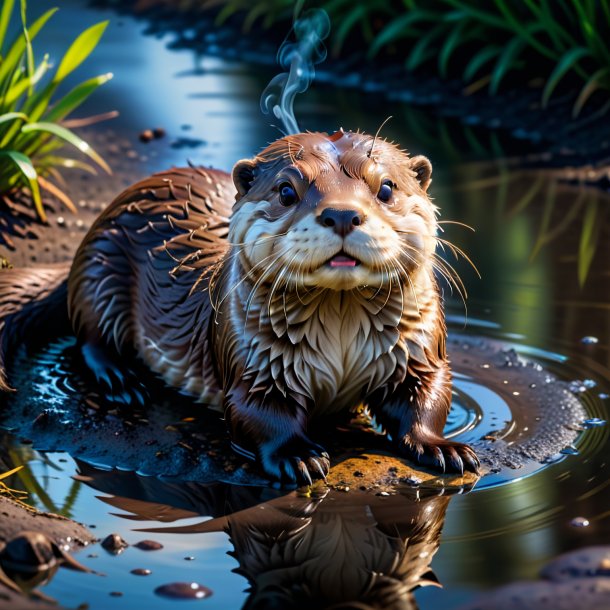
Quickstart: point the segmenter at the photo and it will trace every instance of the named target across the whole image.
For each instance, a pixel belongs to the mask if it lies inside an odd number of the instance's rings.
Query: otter
[[[99,382],[117,397],[145,401],[145,391],[121,361],[135,356],[171,386],[202,402],[222,408],[234,450],[258,462],[269,477],[285,484],[309,484],[329,473],[329,455],[308,434],[311,427],[365,405],[400,454],[441,471],[479,471],[479,462],[471,447],[442,437],[451,401],[451,374],[445,346],[446,332],[441,296],[434,272],[438,210],[428,196],[432,167],[424,156],[411,157],[391,142],[365,134],[340,130],[331,135],[311,132],[290,135],[273,142],[253,159],[239,161],[231,173],[191,166],[158,173],[128,188],[98,216],[76,253],[67,282],[68,312],[85,361]]]

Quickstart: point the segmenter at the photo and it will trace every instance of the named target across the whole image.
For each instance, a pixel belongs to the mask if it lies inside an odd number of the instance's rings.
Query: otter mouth
[[[359,260],[347,254],[343,251],[340,251],[328,260],[326,264],[332,268],[336,268],[355,267],[361,264]]]

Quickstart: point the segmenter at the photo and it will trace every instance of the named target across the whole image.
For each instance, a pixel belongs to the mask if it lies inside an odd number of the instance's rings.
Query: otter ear
[[[431,180],[432,167],[430,161],[425,157],[420,155],[410,159],[410,169],[414,171],[416,174],[417,179],[424,191],[427,191]]]
[[[255,176],[256,162],[248,159],[244,159],[237,162],[234,167],[232,173],[232,178],[238,193],[239,198],[243,197],[250,189]]]

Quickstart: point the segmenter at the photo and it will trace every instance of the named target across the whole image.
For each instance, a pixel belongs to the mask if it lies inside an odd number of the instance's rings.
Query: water
[[[610,447],[608,426],[585,425],[575,441],[577,454],[556,456],[543,466],[535,462],[484,477],[469,494],[422,497],[416,504],[414,489],[388,497],[368,493],[331,491],[324,497],[303,498],[273,490],[222,485],[204,486],[93,468],[63,452],[39,452],[6,435],[0,457],[10,463],[27,462],[31,503],[94,526],[100,537],[115,531],[132,544],[151,537],[165,545],[161,551],[145,552],[131,546],[118,556],[111,556],[98,546],[80,552],[77,559],[107,576],[60,571],[42,590],[70,608],[86,601],[93,609],[147,607],[162,610],[178,603],[155,594],[155,588],[174,582],[195,582],[212,590],[212,596],[190,603],[216,609],[240,608],[248,597],[248,579],[260,575],[271,563],[264,544],[247,544],[263,531],[279,537],[278,529],[294,532],[301,545],[288,551],[289,539],[275,549],[302,566],[313,566],[307,575],[328,596],[344,592],[362,600],[363,585],[349,568],[361,564],[381,572],[397,538],[379,537],[371,516],[401,538],[412,536],[428,554],[420,574],[414,559],[406,576],[423,575],[428,560],[443,588],[425,587],[414,592],[421,610],[457,608],[481,591],[520,579],[533,579],[542,565],[561,551],[610,542],[606,456]],[[296,103],[297,118],[305,129],[334,130],[340,126],[374,132],[388,114],[396,117],[383,131],[415,154],[426,153],[435,165],[432,192],[446,219],[455,219],[477,228],[474,234],[456,225],[445,225],[446,236],[465,249],[481,271],[481,280],[463,263],[456,264],[469,290],[467,318],[459,297],[447,295],[451,336],[503,341],[565,382],[592,380],[578,395],[588,418],[607,420],[610,383],[608,248],[608,202],[603,194],[561,186],[546,172],[521,170],[509,157],[533,152],[497,133],[478,132],[404,106],[388,105],[377,97],[315,85]],[[239,62],[167,49],[167,40],[143,35],[144,23],[107,11],[89,9],[73,0],[63,2],[60,13],[38,42],[58,60],[67,34],[106,17],[112,22],[98,51],[79,71],[82,77],[112,70],[116,77],[96,94],[80,116],[116,108],[122,113],[112,128],[135,141],[140,130],[161,126],[168,132],[166,139],[137,147],[149,172],[186,160],[227,169],[238,159],[250,156],[278,134],[259,114],[258,98],[274,71]],[[455,401],[446,432],[469,443],[499,428],[510,442],[524,443],[523,429],[537,422],[523,391],[517,396],[478,361],[471,370],[459,359],[465,355],[458,342],[453,347],[457,371]],[[598,235],[593,253],[581,239],[582,217],[594,214]],[[53,384],[57,410],[66,409],[60,398],[75,388]],[[138,531],[177,526],[191,531],[182,534]],[[305,571],[285,575],[285,584],[303,581]],[[415,536],[407,516],[427,526]],[[589,521],[587,528],[570,525],[578,516]],[[151,569],[149,577],[131,574],[137,568]],[[35,15],[45,3],[32,2],[29,10]],[[26,487],[24,479],[12,478],[11,486]],[[437,553],[435,535],[443,528]],[[592,260],[583,274],[583,258]],[[110,466],[99,455],[96,464]]]

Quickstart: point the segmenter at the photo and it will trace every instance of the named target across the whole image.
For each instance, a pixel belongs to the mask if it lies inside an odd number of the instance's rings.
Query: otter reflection
[[[412,593],[418,587],[439,584],[429,564],[438,548],[440,536],[450,496],[438,490],[403,489],[394,495],[384,497],[357,491],[346,492],[327,489],[320,483],[306,493],[298,490],[287,494],[275,490],[217,484],[206,486],[190,483],[170,484],[126,473],[99,471],[82,463],[79,478],[100,491],[114,495],[101,500],[128,513],[122,517],[133,520],[155,520],[167,523],[202,515],[214,517],[195,525],[146,528],[148,532],[198,533],[227,532],[234,547],[232,554],[239,563],[237,571],[249,581],[249,596],[244,606],[246,610],[354,609],[412,610],[418,608]]]

